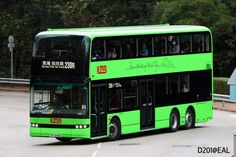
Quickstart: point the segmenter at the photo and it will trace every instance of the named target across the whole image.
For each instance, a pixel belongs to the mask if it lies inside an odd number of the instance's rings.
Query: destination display
[[[78,59],[69,60],[65,59],[61,59],[53,60],[49,59],[33,58],[32,61],[32,73],[31,71],[32,76],[39,77],[52,77],[58,78],[65,77],[79,77],[84,76],[84,64]]]
[[[75,62],[67,61],[42,61],[42,63],[41,68],[52,69],[75,69]]]

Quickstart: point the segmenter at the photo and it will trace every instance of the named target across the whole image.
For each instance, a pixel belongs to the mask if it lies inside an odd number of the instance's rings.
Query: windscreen
[[[31,110],[31,114],[46,115],[50,115],[54,114],[59,115],[69,115],[86,116],[88,112],[87,97],[87,87],[79,85],[65,84],[62,84],[58,85],[36,85],[32,87],[31,101],[32,105]]]

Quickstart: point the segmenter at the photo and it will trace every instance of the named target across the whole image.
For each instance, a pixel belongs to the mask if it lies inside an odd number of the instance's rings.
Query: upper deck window
[[[153,39],[150,37],[140,37],[142,38],[138,38],[138,44],[139,56],[141,57],[152,56],[153,54],[153,46],[152,48],[153,43]]]
[[[107,40],[106,44],[107,52],[107,58],[110,59],[114,59],[121,58],[122,56],[122,52],[121,54],[122,50],[122,47],[121,40],[118,39],[120,38],[114,38],[110,40]]]
[[[155,39],[155,55],[159,56],[167,54],[167,36],[163,35],[159,35],[161,36],[156,36]]]
[[[178,54],[180,51],[179,36],[175,35],[176,36],[172,35],[170,36],[168,36],[168,53],[171,54]]]
[[[109,37],[95,38],[93,41],[92,60],[104,60],[123,59],[136,58],[156,56],[173,55],[185,54],[198,53],[210,52],[211,50],[210,33],[206,32],[195,32],[191,33],[185,33],[165,34],[141,35],[129,36]]]
[[[106,57],[106,52],[105,54],[106,48],[105,50],[106,46],[103,45],[106,44],[105,40],[96,40],[95,38],[94,43],[92,47],[92,52],[93,50],[92,56],[92,60],[98,60],[105,59]]]
[[[191,53],[192,51],[192,36],[189,34],[182,34],[184,35],[180,35],[180,52],[183,53]]]
[[[196,52],[209,52],[210,50],[210,37],[209,33],[195,33],[197,34],[193,34],[193,51]]]

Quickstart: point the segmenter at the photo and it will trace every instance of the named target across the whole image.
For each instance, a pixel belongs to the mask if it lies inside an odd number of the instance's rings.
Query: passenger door
[[[139,92],[140,96],[140,122],[141,130],[145,129],[152,128],[154,127],[155,119],[155,111],[154,100],[155,92],[154,88],[155,86],[154,79],[143,79],[145,80],[140,80],[140,88]]]
[[[107,103],[106,105],[107,100],[106,85],[94,85],[96,86],[92,86],[91,95],[91,131],[92,137],[106,135],[107,125],[107,107],[106,109]]]

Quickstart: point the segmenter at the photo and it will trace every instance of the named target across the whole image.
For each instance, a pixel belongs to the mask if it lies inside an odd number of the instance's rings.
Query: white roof
[[[148,25],[144,26],[125,26],[107,27],[103,27],[83,28],[74,28],[54,29],[50,29],[47,31],[42,32],[37,35],[50,35],[57,34],[68,35],[79,35],[91,37],[99,37],[114,36],[129,35],[133,35],[152,34],[178,33],[181,32],[192,32],[209,31],[209,29],[203,26],[183,25]]]

